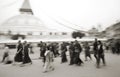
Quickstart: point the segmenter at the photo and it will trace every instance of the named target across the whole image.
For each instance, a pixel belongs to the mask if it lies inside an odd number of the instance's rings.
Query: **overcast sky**
[[[104,29],[109,26],[116,22],[120,21],[120,0],[30,0],[31,6],[32,10],[33,8],[34,15],[43,21],[46,25],[47,26],[56,29],[68,30],[70,29],[66,29],[67,27],[70,28],[78,29],[87,30],[93,27],[93,26],[96,27],[99,25],[101,25],[103,29]],[[0,24],[2,23],[7,19],[13,16],[18,15],[19,15],[19,8],[21,7],[24,0],[0,0]],[[61,25],[56,24],[56,22],[55,20],[59,21],[59,22],[64,24],[65,25],[59,24]]]

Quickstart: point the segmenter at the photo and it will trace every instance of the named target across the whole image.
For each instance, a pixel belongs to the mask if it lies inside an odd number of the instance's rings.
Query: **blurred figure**
[[[52,52],[50,47],[47,47],[47,49],[45,53],[45,59],[44,72],[43,70],[44,73],[49,71],[54,70],[53,63],[54,59],[53,61],[53,56],[54,56],[53,52]]]
[[[32,64],[32,62],[29,56],[29,47],[26,40],[25,42],[24,40],[23,47],[23,56],[22,65],[23,63],[22,67],[24,64],[28,64],[28,63]]]
[[[61,45],[61,63],[67,62],[67,58],[66,54],[67,50],[66,44],[63,42]]]
[[[46,43],[43,43],[43,46],[41,47],[42,49],[41,50],[41,54],[43,63],[45,63],[45,54],[47,47]]]
[[[120,53],[120,41],[118,40],[116,40],[115,46],[116,52],[119,56]]]
[[[55,58],[56,56],[55,48],[56,50],[55,46],[56,47],[54,43],[51,43],[50,46],[52,52],[53,52]]]
[[[43,63],[45,60],[45,56],[44,56],[46,49],[46,43],[43,43],[41,40],[40,45],[40,59],[43,59]]]
[[[109,50],[109,43],[107,42],[105,43],[104,44],[105,48],[108,53]]]
[[[110,44],[113,55],[114,54],[116,53],[115,41],[113,39]]]
[[[17,50],[17,52],[14,58],[14,62],[22,62],[23,58],[23,53],[22,55],[23,47],[23,46],[21,42],[22,41],[18,41]]]
[[[82,48],[78,41],[76,39],[75,41],[75,46],[74,44],[75,50],[75,59],[74,57],[75,61],[74,59],[75,64],[80,65],[84,62],[80,59],[80,53],[82,52]]]
[[[55,50],[56,56],[59,56],[60,55],[59,50],[59,45],[60,44],[56,43],[53,45],[55,46]]]
[[[5,45],[4,51],[3,58],[1,62],[2,62],[6,64],[11,64],[12,62],[9,57],[9,48]]]
[[[39,44],[40,50],[40,60],[42,58],[43,54],[41,53],[42,49],[43,43],[41,40]]]
[[[93,48],[94,56],[96,60],[97,63],[97,58],[98,46],[98,42],[97,38],[95,38],[95,42],[93,44]]]
[[[101,41],[98,41],[98,51],[97,58],[98,56],[97,61],[97,68],[101,67],[100,66],[100,60],[102,59],[103,64],[106,65],[104,56],[106,56],[104,54],[103,45]]]
[[[85,61],[87,61],[87,57],[88,57],[92,60],[90,52],[90,47],[87,41],[84,46],[85,50]]]
[[[33,46],[31,42],[29,45],[31,55],[32,54],[34,54],[33,50]]]
[[[74,63],[75,53],[75,49],[74,44],[75,43],[71,42],[69,48],[70,61],[70,64],[68,65],[73,65]]]

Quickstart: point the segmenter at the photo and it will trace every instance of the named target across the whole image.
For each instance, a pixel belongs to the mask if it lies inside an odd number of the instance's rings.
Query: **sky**
[[[29,0],[31,5],[31,7],[35,16],[39,18],[40,20],[44,22],[46,26],[54,29],[63,30],[69,30],[73,29],[84,30],[88,30],[92,28],[93,27],[97,27],[101,25],[101,30],[103,30],[109,26],[110,26],[115,23],[119,21],[120,21],[120,0]],[[19,15],[19,8],[21,7],[24,0],[0,0],[0,24],[2,24],[7,19],[13,16]]]

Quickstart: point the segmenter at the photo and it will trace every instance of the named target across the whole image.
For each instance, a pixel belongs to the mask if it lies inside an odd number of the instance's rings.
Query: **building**
[[[87,32],[88,33],[88,37],[97,37],[99,34],[99,32],[97,28],[94,27]]]
[[[120,22],[118,22],[114,24],[107,28],[106,29],[103,34],[105,37],[112,38],[119,38],[120,40]]]
[[[47,39],[53,38],[51,39],[56,38],[70,38],[71,36],[71,32],[67,33],[69,32],[59,32],[55,30],[53,30],[47,27],[46,26],[43,21],[34,16],[34,12],[32,10],[30,5],[29,0],[24,0],[24,2],[21,8],[19,9],[20,15],[15,16],[10,18],[3,23],[0,29],[0,32],[5,34],[9,34],[13,35],[18,34],[26,35],[26,38],[29,39],[36,39],[34,38],[38,39],[36,38],[40,39],[49,38]]]

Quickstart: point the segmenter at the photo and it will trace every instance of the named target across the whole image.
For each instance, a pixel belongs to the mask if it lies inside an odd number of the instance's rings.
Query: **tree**
[[[78,36],[76,34],[78,33],[74,32],[72,34],[72,38],[76,38]]]
[[[72,34],[72,38],[77,38],[77,37],[81,38],[85,36],[85,34],[81,32],[77,31],[79,32],[73,32]]]
[[[26,38],[25,35],[17,34],[15,36],[14,34],[11,38],[11,39],[16,40],[18,40],[18,38],[22,37],[20,38],[25,39]]]
[[[81,38],[85,36],[85,34],[80,32],[78,32],[78,37]]]

